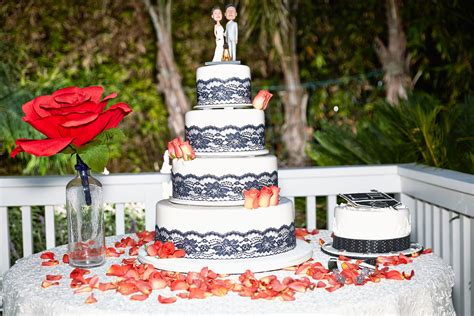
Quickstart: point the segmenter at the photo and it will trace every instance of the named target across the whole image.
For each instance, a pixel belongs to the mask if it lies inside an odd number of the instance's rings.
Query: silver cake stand
[[[148,256],[144,246],[140,248],[138,255],[138,260],[142,263],[152,264],[157,269],[170,271],[181,272],[199,271],[203,268],[206,267],[215,272],[221,274],[239,274],[243,273],[247,270],[254,272],[261,272],[277,270],[284,268],[300,264],[311,258],[313,254],[313,247],[308,243],[302,240],[296,239],[296,246],[293,250],[280,254],[255,258],[241,259],[228,259],[220,260],[202,259],[180,258],[170,258],[164,259]]]
[[[411,243],[409,248],[405,250],[401,251],[392,252],[386,253],[362,253],[350,252],[343,250],[339,250],[333,247],[332,242],[326,242],[321,246],[321,250],[328,255],[337,257],[341,255],[353,259],[357,259],[364,260],[375,259],[381,256],[397,256],[401,254],[408,256],[410,256],[423,250],[423,247],[418,243]]]

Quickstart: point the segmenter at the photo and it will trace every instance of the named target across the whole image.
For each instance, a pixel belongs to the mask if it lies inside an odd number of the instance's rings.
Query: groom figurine
[[[227,42],[229,46],[230,54],[233,61],[236,61],[236,46],[238,42],[238,24],[234,20],[237,16],[236,7],[232,4],[228,4],[226,7],[225,16],[228,21],[226,25],[225,35]]]

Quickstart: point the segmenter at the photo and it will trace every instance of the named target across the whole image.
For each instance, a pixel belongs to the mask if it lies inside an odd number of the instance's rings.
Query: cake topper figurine
[[[216,40],[216,46],[214,56],[212,61],[214,62],[218,62],[222,61],[224,50],[224,29],[220,22],[222,19],[222,12],[220,8],[221,7],[215,6],[212,10],[212,16],[211,14],[212,19],[217,23],[214,26],[214,33]]]
[[[226,25],[225,33],[227,44],[228,42],[231,58],[234,61],[236,61],[236,46],[238,43],[238,24],[234,21],[237,16],[236,6],[232,4],[227,4],[225,12],[225,16],[228,21]]]

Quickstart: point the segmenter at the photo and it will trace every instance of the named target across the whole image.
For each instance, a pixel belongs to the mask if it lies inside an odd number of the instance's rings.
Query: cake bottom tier
[[[185,250],[187,258],[204,259],[232,259],[253,258],[273,255],[286,252],[295,248],[296,244],[294,221],[294,210],[291,201],[283,198],[278,205],[265,208],[250,210],[241,206],[221,207],[209,207],[174,204],[167,200],[158,201],[156,212],[156,240],[164,241],[172,241],[176,247]]]
[[[410,235],[404,237],[392,239],[378,240],[366,240],[346,238],[341,237],[337,236],[333,236],[333,248],[340,250],[344,250],[349,252],[362,253],[386,253],[402,251],[410,248]]]

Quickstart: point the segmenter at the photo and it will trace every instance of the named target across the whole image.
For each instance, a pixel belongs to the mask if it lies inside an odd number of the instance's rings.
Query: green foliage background
[[[0,4],[0,174],[63,174],[71,171],[68,157],[38,158],[23,153],[13,160],[8,157],[17,137],[39,137],[39,134],[22,121],[21,104],[39,95],[48,93],[65,86],[104,85],[106,93],[119,92],[118,100],[130,104],[135,112],[120,124],[127,136],[112,151],[108,169],[114,172],[156,171],[161,164],[162,154],[169,136],[166,109],[156,87],[156,52],[155,37],[148,15],[140,1],[26,1],[5,1]],[[309,134],[320,131],[329,124],[354,132],[374,116],[374,108],[384,96],[381,68],[372,46],[375,35],[386,40],[385,2],[372,0],[360,2],[300,0],[296,18],[298,26],[297,36],[301,78],[310,93],[308,110]],[[462,102],[473,90],[473,6],[470,2],[456,1],[450,2],[404,1],[401,12],[407,36],[413,77],[419,71],[420,76],[415,89],[427,92],[449,108]],[[175,1],[172,5],[172,19],[173,45],[177,62],[186,91],[191,100],[195,100],[195,69],[213,55],[211,7],[216,4],[224,5],[224,1]],[[284,149],[279,141],[283,119],[281,102],[278,97],[281,79],[281,68],[270,45],[260,45],[255,34],[239,45],[239,57],[252,68],[254,91],[266,86],[276,93],[266,117],[268,126],[267,139],[270,148],[284,161]],[[326,163],[316,159],[317,164]]]

